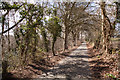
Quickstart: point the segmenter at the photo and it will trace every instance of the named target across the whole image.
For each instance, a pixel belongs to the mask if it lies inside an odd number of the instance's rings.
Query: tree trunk
[[[55,55],[54,46],[55,42],[54,38],[53,40],[52,43],[52,51],[54,57]]]
[[[102,45],[103,50],[105,50],[105,31],[104,27],[105,29],[104,24],[104,20],[103,11],[102,13],[102,28],[101,26],[102,30],[102,37],[103,41],[102,39],[103,43],[103,47]]]
[[[119,21],[120,19],[120,1],[118,2],[116,2],[116,17]]]
[[[68,42],[67,43],[68,35],[68,31],[66,27],[65,28],[65,32],[64,45],[64,52],[66,48],[67,50],[68,48],[68,44],[67,46]]]
[[[24,55],[23,62],[25,66],[27,63],[28,50],[31,49],[29,47],[30,41],[29,30],[27,30],[26,33],[27,33],[25,39],[25,44],[26,42],[25,47],[23,54]],[[33,55],[34,57],[34,54]]]
[[[80,32],[78,32],[77,36],[77,40],[79,40],[80,34]]]
[[[119,2],[116,3],[116,19],[117,17],[116,22],[119,23],[120,23],[120,4],[120,0],[119,1]],[[119,76],[118,77],[120,78],[120,54],[118,54],[118,69],[119,73],[118,74]],[[119,29],[120,31],[120,26]],[[119,22],[117,22],[118,20]],[[120,33],[120,32],[119,31],[119,33]]]
[[[1,37],[2,45],[1,43],[2,51],[2,77],[4,78],[7,73],[7,67],[8,69],[7,60],[6,62],[4,58],[6,57],[4,56],[5,54],[4,44],[5,44],[3,32],[4,32],[5,19],[6,15],[9,14],[9,10],[7,10],[7,12],[3,15],[2,16],[2,32]]]
[[[105,49],[105,53],[110,53],[110,44],[111,34],[113,33],[111,33],[113,29],[113,28],[108,17],[107,18],[105,7],[105,2],[101,2],[101,7],[102,21],[102,29],[103,43],[103,49]]]
[[[8,52],[10,52],[10,39],[9,30],[8,33]],[[9,13],[8,15],[8,30],[9,28]]]
[[[77,37],[77,33],[75,36],[75,46],[77,46],[78,38]]]
[[[5,22],[5,16],[7,15],[3,15],[2,18],[2,35],[1,36],[2,42],[1,47],[2,45],[2,61],[4,58],[4,51],[5,53],[4,48],[4,43],[5,45],[4,38],[4,34],[3,36]]]
[[[36,28],[35,26],[34,37],[34,45],[32,53],[33,51],[33,57],[35,60],[36,49],[37,51],[37,35]]]
[[[73,45],[74,47],[76,45],[76,41],[75,43],[76,39],[76,36],[73,30],[72,33],[73,41]]]
[[[48,46],[47,36],[45,30],[42,30],[41,32],[42,38],[43,36],[44,46],[47,53],[49,51]]]
[[[99,49],[100,47],[100,45],[101,35],[99,35],[97,40],[96,40],[94,44],[95,44],[94,47],[95,49]]]
[[[81,32],[81,43],[82,41],[82,30]]]

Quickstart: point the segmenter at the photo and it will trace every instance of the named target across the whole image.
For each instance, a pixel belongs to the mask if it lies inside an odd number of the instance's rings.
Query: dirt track
[[[86,45],[86,43],[82,43],[82,45],[80,46],[74,51],[69,55],[71,56],[65,57],[67,58],[61,60],[60,62],[59,60],[59,64],[55,65],[49,72],[46,73],[48,74],[43,74],[39,77],[44,80],[48,80],[48,78],[51,80],[64,80],[62,79],[67,80],[91,80],[91,76],[89,75],[91,75],[91,71],[90,71],[88,59],[89,59],[88,52],[87,54],[88,49]]]

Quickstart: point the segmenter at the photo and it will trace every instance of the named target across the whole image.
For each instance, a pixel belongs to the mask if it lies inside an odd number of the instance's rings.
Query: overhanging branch
[[[14,25],[13,26],[6,30],[1,33],[0,34],[0,35],[5,33],[9,31],[19,24],[25,17],[24,17],[21,19]]]
[[[27,14],[25,16],[21,18],[18,22],[8,29],[0,33],[0,35],[1,35],[9,31],[19,24],[21,21],[22,23],[22,21],[25,17]],[[27,13],[29,12],[32,7],[30,6]]]

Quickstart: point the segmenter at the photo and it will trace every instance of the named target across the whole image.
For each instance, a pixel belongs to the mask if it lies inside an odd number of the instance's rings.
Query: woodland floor
[[[50,69],[50,71],[46,73],[41,75],[40,78],[42,80],[48,79],[52,80],[56,79],[60,80],[64,79],[65,80],[91,80],[91,71],[89,65],[89,57],[87,51],[88,53],[88,47],[87,49],[86,43],[82,43],[81,46],[80,46],[75,50],[73,52],[72,51],[70,55],[58,62],[58,64],[54,66],[54,67]]]
[[[112,61],[110,62],[106,62],[105,60],[98,58],[98,55],[100,55],[99,50],[93,50],[92,46],[85,43],[83,43],[79,46],[77,46],[59,54],[55,56],[49,56],[49,58],[38,61],[33,61],[33,63],[32,64],[28,64],[25,68],[21,70],[13,71],[7,75],[7,79],[5,80],[20,80],[18,79],[22,78],[22,80],[28,80],[32,79],[37,80],[102,80],[116,80],[118,79],[114,79],[107,77],[105,77],[106,73],[112,73],[114,75],[118,74],[116,73],[118,72],[112,70],[116,67],[115,66],[114,63],[116,63]]]
[[[92,79],[95,80],[120,80],[118,77],[119,76],[118,73],[119,71],[116,70],[117,66],[116,62],[117,63],[120,63],[117,61],[118,57],[116,54],[111,54],[111,56],[107,56],[111,58],[108,60],[106,56],[106,58],[102,58],[102,55],[100,54],[100,50],[96,49],[92,49],[94,48],[90,45],[87,45],[88,47],[89,52],[90,54],[89,53],[90,59],[89,58],[90,68],[92,72]],[[112,74],[113,76],[110,75],[109,77],[108,74]],[[117,78],[114,78],[115,77]]]
[[[40,75],[45,73],[49,72],[50,68],[51,68],[55,65],[58,64],[59,61],[65,58],[70,55],[70,53],[78,48],[81,44],[82,43],[78,42],[78,46],[76,46],[72,48],[71,47],[67,50],[61,52],[57,52],[59,53],[55,56],[52,56],[52,53],[48,53],[51,54],[47,57],[49,58],[44,58],[43,60],[35,61],[35,60],[31,62],[33,63],[27,65],[27,67],[26,65],[24,69],[18,68],[17,70],[13,70],[13,71],[8,73],[5,78],[5,80],[21,80],[22,79],[23,80],[39,78]]]

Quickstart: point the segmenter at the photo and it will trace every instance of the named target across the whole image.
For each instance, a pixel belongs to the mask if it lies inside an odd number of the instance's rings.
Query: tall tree
[[[111,24],[110,20],[107,15],[106,12],[105,6],[106,6],[105,2],[101,2],[101,6],[100,4],[101,8],[102,20],[102,30],[103,44],[103,49],[107,52],[105,53],[110,53],[110,44],[111,36],[113,28]]]
[[[48,30],[52,35],[52,50],[54,57],[55,55],[54,46],[58,36],[59,38],[61,33],[62,29],[61,31],[60,19],[56,16],[57,13],[56,8],[53,12],[54,16],[53,17],[49,19],[48,24]]]

